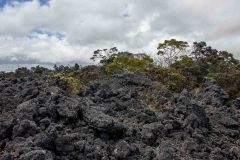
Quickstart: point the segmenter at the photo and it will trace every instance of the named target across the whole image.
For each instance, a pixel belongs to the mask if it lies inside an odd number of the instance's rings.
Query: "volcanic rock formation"
[[[115,75],[111,79],[93,81],[89,87],[75,96],[68,94],[57,87],[47,85],[45,78],[39,79],[30,78],[13,80],[2,77],[0,80],[0,160],[48,160],[55,159],[59,160],[82,159],[89,159],[112,160],[122,159],[137,160],[141,159],[145,160],[196,159],[212,159],[216,160],[229,159],[240,159],[240,98],[229,104],[227,93],[215,84],[214,80],[207,79],[203,86],[197,90],[191,91],[184,90],[181,94],[173,96],[174,100],[165,108],[158,112],[153,112],[139,95],[140,92],[147,88],[152,86],[153,82],[146,77],[139,74],[124,73]]]

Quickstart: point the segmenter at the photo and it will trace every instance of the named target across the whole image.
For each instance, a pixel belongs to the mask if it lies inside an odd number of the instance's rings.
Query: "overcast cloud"
[[[127,50],[137,52],[146,52],[150,54],[155,54],[157,43],[169,38],[175,38],[190,41],[204,41],[216,48],[230,51],[240,58],[240,0],[147,0],[94,0],[51,0],[48,2],[45,0],[40,1],[36,0],[31,1],[23,0],[20,1],[8,0],[8,3],[3,3],[0,12],[0,59],[9,59],[13,61],[22,60],[36,60],[40,62],[62,62],[77,61],[88,62],[91,55],[94,50],[100,48],[107,48],[116,46],[121,50]]]

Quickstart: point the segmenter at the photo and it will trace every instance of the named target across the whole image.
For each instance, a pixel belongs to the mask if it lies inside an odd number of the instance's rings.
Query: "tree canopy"
[[[159,43],[157,48],[158,50],[157,54],[163,56],[163,59],[166,64],[168,66],[175,62],[179,57],[181,54],[185,54],[186,49],[189,45],[188,46],[188,42],[184,41],[180,41],[175,39],[169,39],[171,40],[166,40],[162,43]]]

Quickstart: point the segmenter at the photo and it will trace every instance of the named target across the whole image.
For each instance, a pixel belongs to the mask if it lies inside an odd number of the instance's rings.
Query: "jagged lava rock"
[[[46,79],[36,78],[20,79],[15,81],[5,78],[0,78],[0,160],[12,160],[16,159],[25,160],[42,160],[91,159],[114,160],[121,159],[140,160],[197,159],[240,159],[239,149],[240,145],[240,103],[239,99],[234,100],[231,106],[225,106],[228,96],[226,92],[214,83],[213,79],[207,79],[201,88],[191,91],[183,90],[170,105],[158,112],[152,111],[141,97],[139,93],[145,89],[152,86],[153,82],[143,75],[134,73],[125,73],[115,75],[108,79],[98,80],[91,82],[90,86],[85,90],[80,92],[77,96],[67,94],[57,87],[47,85]],[[164,96],[160,91],[158,97]]]

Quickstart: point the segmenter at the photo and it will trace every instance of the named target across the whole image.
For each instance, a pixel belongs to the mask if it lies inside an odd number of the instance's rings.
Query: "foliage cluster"
[[[215,79],[217,83],[227,91],[232,98],[240,97],[240,65],[239,60],[235,59],[232,54],[226,51],[219,51],[207,45],[206,42],[194,42],[190,48],[188,43],[184,41],[179,41],[175,39],[167,40],[160,44],[159,42],[157,55],[163,58],[164,65],[155,64],[153,58],[145,54],[135,54],[128,52],[119,52],[117,48],[115,47],[108,49],[99,49],[94,52],[91,59],[96,62],[98,62],[102,65],[92,65],[83,67],[76,64],[73,67],[60,65],[60,66],[55,65],[53,71],[39,66],[30,69],[24,68],[20,68],[13,72],[5,74],[11,78],[19,78],[29,76],[46,76],[49,80],[49,84],[56,85],[69,92],[75,94],[80,90],[87,86],[91,80],[107,78],[117,72],[127,71],[128,72],[140,72],[146,75],[154,81],[164,86],[169,90],[173,92],[180,92],[184,89],[192,89],[200,87],[205,77],[211,77]]]
[[[148,56],[142,58],[142,59],[131,57],[124,55],[120,55],[115,58],[114,59],[112,63],[106,65],[105,67],[105,71],[108,73],[110,73],[122,71],[126,70],[132,72],[138,72],[145,73],[149,71],[152,65],[153,59]]]
[[[208,76],[214,78],[218,84],[228,92],[231,98],[232,97],[234,99],[240,97],[240,70],[236,70],[233,72],[228,72],[216,73],[212,73],[212,72],[208,74]]]
[[[53,85],[57,86],[62,89],[65,90],[70,93],[75,94],[76,94],[81,90],[85,88],[85,86],[83,82],[81,80],[69,75],[66,75],[59,73],[54,75],[49,79],[49,83],[52,85]]]
[[[23,67],[16,69],[15,72],[8,72],[3,74],[3,73],[0,75],[11,79],[22,79],[35,77],[45,77],[45,79],[47,79],[48,84],[51,85],[57,86],[66,91],[73,94],[77,94],[80,90],[84,89],[89,83],[90,81],[98,79],[102,77],[104,77],[104,75],[102,67],[94,66],[88,66],[82,67],[77,64],[73,65],[75,66],[65,66],[61,65],[59,66],[55,65],[53,70],[48,69],[40,66],[33,67],[30,69]]]
[[[103,61],[100,60],[107,74],[121,71],[140,72],[149,76],[153,80],[161,83],[173,92],[180,92],[184,89],[193,89],[201,86],[202,82],[205,77],[210,76],[216,79],[217,83],[225,89],[229,93],[232,98],[237,98],[240,94],[239,86],[240,86],[239,80],[240,65],[238,60],[234,58],[232,54],[226,51],[219,51],[209,46],[207,46],[206,42],[194,42],[189,50],[189,44],[184,41],[179,41],[175,39],[170,39],[158,44],[158,50],[157,54],[162,57],[162,63],[159,64],[166,64],[162,66],[154,64],[152,59],[149,55],[143,58],[138,58],[134,57],[134,54],[127,52],[119,52],[116,48],[108,50],[98,50],[102,52],[95,52],[94,55],[102,54],[107,52],[109,56],[104,56]],[[102,58],[98,56],[98,58]]]
[[[15,79],[19,78],[32,77],[37,77],[45,75],[49,75],[52,74],[53,71],[51,70],[38,65],[39,66],[33,67],[30,69],[29,69],[25,67],[21,67],[16,69],[15,72],[9,72],[3,74],[8,78]]]
[[[95,66],[91,66],[81,67],[77,64],[76,63],[73,67],[59,66],[55,66],[55,71],[49,77],[49,84],[51,85],[55,85],[59,87],[64,90],[68,91],[69,93],[76,94],[81,90],[85,88],[89,83],[90,81],[95,80],[100,78],[100,75],[104,75],[101,72],[102,69],[99,67]]]
[[[171,92],[160,82],[155,81],[152,86],[148,87],[143,90],[139,92],[139,95],[143,101],[147,104],[149,108],[155,112],[158,112],[167,107],[170,103],[170,102],[174,101],[174,97],[173,99]]]
[[[108,49],[101,49],[103,50],[99,49],[95,50],[92,57],[90,59],[94,61],[98,61],[102,64],[108,64],[112,62],[115,57],[118,53],[118,49],[115,47]]]
[[[186,54],[186,48],[189,46],[187,42],[185,41],[179,41],[175,39],[169,39],[171,40],[166,40],[162,43],[159,43],[157,50],[158,49],[157,55],[158,54],[163,56],[164,63],[167,65],[171,65],[172,64],[177,60],[178,60],[180,55],[182,54]]]
[[[240,83],[239,79],[240,75],[239,60],[235,59],[232,54],[226,51],[219,51],[215,49],[213,49],[204,42],[195,42],[194,41],[192,54],[194,55],[196,63],[200,67],[201,71],[199,74],[199,77],[203,77],[205,76],[212,77],[216,80],[217,84],[226,90],[233,99],[240,96]]]
[[[189,82],[186,81],[186,77],[185,77],[177,70],[173,68],[172,68],[155,67],[150,70],[149,71],[147,74],[153,81],[161,82],[163,84],[170,90],[174,92],[181,92],[184,88],[188,88],[189,87],[188,84]]]

